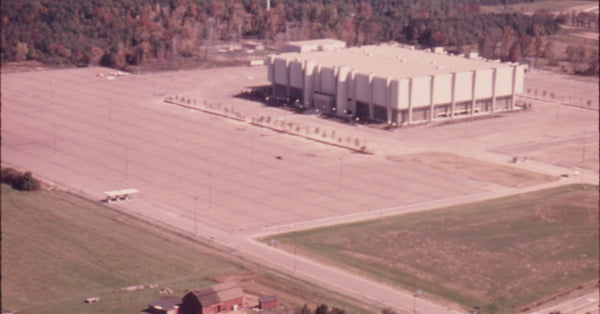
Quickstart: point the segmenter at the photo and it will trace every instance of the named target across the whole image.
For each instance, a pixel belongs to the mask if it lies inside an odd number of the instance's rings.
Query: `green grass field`
[[[162,228],[151,225],[98,203],[65,192],[19,192],[2,183],[1,188],[2,268],[1,278],[2,312],[13,311],[23,313],[137,313],[151,302],[160,298],[159,290],[167,286],[174,291],[172,296],[182,297],[192,288],[213,285],[209,279],[224,280],[235,277],[247,293],[259,295],[277,294],[282,305],[289,309],[298,308],[307,303],[313,308],[322,303],[346,309],[348,313],[374,313],[376,309],[361,302],[246,261],[227,250],[196,242],[189,238]],[[123,287],[150,283],[160,284],[157,288],[129,292],[119,290]],[[85,297],[100,296],[100,303],[84,304]]]
[[[158,290],[164,287],[173,288],[176,296],[183,295],[183,290],[209,285],[208,276],[239,270],[239,266],[204,253],[188,240],[158,229],[106,207],[69,194],[57,192],[18,192],[2,184],[2,311],[11,310],[30,312],[74,313],[103,310],[110,313],[135,313],[159,297]],[[132,292],[119,291],[120,287],[157,282],[158,288]],[[99,295],[101,302],[93,304],[83,304],[84,298]]]
[[[521,307],[552,294],[587,284],[594,286],[598,282],[599,260],[599,243],[598,186],[571,185],[562,187],[478,203],[351,224],[323,228],[281,235],[276,237],[279,247],[346,268],[394,286],[400,285],[408,291],[424,290],[431,298],[451,300],[471,310],[474,305],[480,305],[485,313],[503,313],[507,311],[520,311]]]

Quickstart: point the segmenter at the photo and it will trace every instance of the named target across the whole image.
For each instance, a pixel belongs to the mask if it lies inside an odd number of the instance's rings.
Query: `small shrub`
[[[322,304],[315,310],[315,314],[327,314],[329,311],[328,306],[324,304]]]
[[[305,304],[304,305],[301,310],[300,313],[301,314],[312,314],[312,312],[308,306],[309,305]]]
[[[39,182],[35,179],[32,176],[31,172],[26,172],[21,178],[21,179],[17,188],[18,189],[22,191],[32,191],[39,190]]]
[[[21,173],[11,168],[2,168],[0,172],[1,182],[4,183],[8,184],[13,185],[13,182],[16,182],[21,175]]]
[[[40,183],[32,176],[31,172],[22,173],[18,171],[11,168],[3,168],[0,172],[1,182],[4,183],[9,184],[15,189],[22,191],[34,191],[40,189]]]
[[[331,311],[332,314],[346,314],[345,310],[343,309],[338,308],[334,307],[333,307]]]

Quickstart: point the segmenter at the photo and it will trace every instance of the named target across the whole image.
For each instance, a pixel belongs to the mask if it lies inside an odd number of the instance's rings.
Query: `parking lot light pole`
[[[194,217],[194,238],[196,239],[198,235],[198,230],[197,213],[197,197],[194,197]]]
[[[413,296],[413,314],[417,313],[416,312],[416,298],[422,294],[423,292],[422,290],[418,290]]]

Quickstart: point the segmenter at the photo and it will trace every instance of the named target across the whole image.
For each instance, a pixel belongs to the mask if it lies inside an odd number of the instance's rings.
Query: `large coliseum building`
[[[271,83],[274,96],[289,99],[307,108],[314,108],[325,113],[348,117],[367,118],[388,123],[409,124],[445,118],[455,118],[515,109],[515,95],[523,92],[524,66],[481,59],[472,54],[468,57],[449,55],[442,51],[430,52],[397,45],[383,45],[346,48],[338,41],[326,40],[287,43],[284,54],[270,56],[267,61],[268,67],[268,78]]]

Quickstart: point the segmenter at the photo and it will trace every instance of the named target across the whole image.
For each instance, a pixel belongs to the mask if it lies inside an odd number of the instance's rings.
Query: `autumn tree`
[[[265,36],[270,39],[274,39],[277,34],[285,29],[285,12],[282,4],[280,4],[268,11],[266,15],[267,19],[266,29]]]
[[[555,49],[554,42],[552,41],[547,41],[547,42],[544,48],[544,56],[548,61],[550,66],[551,65],[557,65],[558,63],[558,58]]]
[[[264,7],[264,0],[157,0],[150,2],[142,0],[81,1],[69,0],[21,0],[17,1],[1,1],[1,38],[0,52],[2,61],[31,60],[60,64],[95,65],[101,63],[118,67],[143,64],[152,60],[195,56],[201,46],[220,40],[239,40],[245,37],[264,39],[304,39],[328,37],[339,38],[352,45],[361,45],[393,40],[426,46],[454,46],[459,50],[465,45],[480,44],[482,56],[507,58],[511,50],[531,55],[538,54],[540,45],[530,48],[524,35],[535,38],[551,34],[559,28],[559,19],[544,11],[537,12],[531,17],[518,14],[480,14],[480,4],[502,4],[501,0],[430,0],[426,1],[400,0],[381,1],[377,0],[284,0],[272,1],[275,5],[268,13]],[[588,21],[598,15],[576,15],[577,20]],[[516,32],[503,38],[507,26]],[[530,0],[505,0],[511,3]],[[519,46],[513,48],[514,42],[520,39]]]
[[[568,45],[565,50],[566,55],[568,60],[574,62],[582,62],[585,60],[586,54],[586,50],[584,46],[582,45]]]
[[[358,4],[354,18],[355,26],[355,40],[354,45],[358,46],[360,44],[365,42],[365,38],[367,31],[367,26],[372,14],[371,6],[366,2],[362,1]]]

